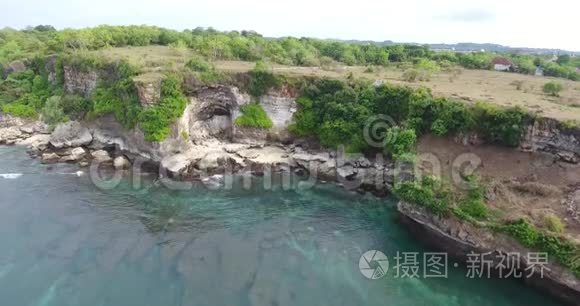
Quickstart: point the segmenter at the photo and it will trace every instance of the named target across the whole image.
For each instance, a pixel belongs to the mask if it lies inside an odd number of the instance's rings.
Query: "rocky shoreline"
[[[149,162],[157,166],[160,174],[181,180],[194,179],[204,179],[204,175],[209,176],[242,173],[261,175],[268,171],[277,172],[295,172],[318,181],[332,181],[350,190],[384,195],[390,193],[395,181],[395,165],[392,161],[372,160],[362,156],[346,156],[339,151],[312,150],[295,142],[285,145],[278,142],[234,142],[210,137],[195,141],[182,141],[176,136],[160,144],[144,142],[139,131],[126,131],[110,118],[89,122],[72,121],[59,125],[52,132],[44,123],[23,120],[4,115],[0,119],[0,144],[27,146],[30,154],[41,159],[44,164],[61,162],[76,163],[81,167],[87,167],[93,162],[103,163],[117,169],[129,169],[140,160]],[[406,203],[399,203],[398,209],[402,222],[416,238],[434,249],[448,252],[450,256],[465,263],[469,252],[499,254],[514,252],[527,253],[528,251],[509,238],[452,218],[441,219],[432,215],[422,208]],[[541,278],[536,275],[525,279],[525,283],[551,295],[567,305],[577,305],[580,300],[580,283],[574,275],[556,264],[549,263],[550,271]],[[554,148],[553,142],[543,141],[548,144],[541,148]],[[521,261],[522,270],[529,265],[526,261]],[[575,137],[567,143],[576,144]],[[546,134],[542,137],[533,136],[537,139],[546,139]],[[539,135],[536,131],[529,135]]]
[[[369,191],[382,196],[392,190],[394,179],[393,163],[381,161],[372,161],[362,156],[347,156],[339,151],[306,150],[296,145],[285,146],[278,143],[233,143],[214,139],[192,144],[184,151],[159,158],[157,154],[149,154],[148,150],[140,151],[124,139],[107,135],[107,131],[95,127],[94,123],[84,124],[74,121],[59,125],[51,133],[44,123],[27,121],[5,116],[0,127],[0,144],[26,146],[30,155],[38,158],[44,163],[57,163],[61,162],[76,163],[81,167],[87,167],[93,162],[111,165],[116,169],[130,169],[135,162],[157,165],[158,175],[181,179],[202,179],[204,175],[249,173],[262,176],[266,172],[295,172],[317,181],[333,181],[348,189],[363,192]]]
[[[550,260],[541,276],[537,270],[528,278],[526,274],[532,269],[533,264],[529,262],[524,254],[528,254],[530,250],[523,247],[512,238],[499,233],[493,233],[488,229],[483,228],[451,218],[439,218],[430,213],[423,208],[409,203],[399,202],[397,206],[401,223],[411,232],[413,236],[424,244],[434,249],[448,253],[449,257],[463,263],[469,262],[469,254],[489,254],[484,258],[490,261],[488,266],[492,276],[501,277],[501,266],[505,265],[503,273],[513,268],[516,273],[522,273],[527,277],[518,278],[526,284],[552,296],[565,305],[579,305],[580,297],[580,282],[571,272]],[[511,266],[504,258],[512,256]],[[522,254],[514,258],[512,254]]]

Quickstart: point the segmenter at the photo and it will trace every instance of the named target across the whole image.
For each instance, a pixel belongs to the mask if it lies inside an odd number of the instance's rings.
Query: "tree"
[[[571,58],[569,54],[562,54],[564,55],[559,55],[556,61],[557,63],[561,65],[565,65],[569,63]]]
[[[68,121],[61,106],[61,96],[52,96],[46,100],[46,102],[41,112],[43,121],[52,126],[53,126],[61,122]]]
[[[562,86],[560,83],[554,82],[548,82],[543,86],[543,90],[544,92],[553,96],[559,96],[559,92],[562,90]]]

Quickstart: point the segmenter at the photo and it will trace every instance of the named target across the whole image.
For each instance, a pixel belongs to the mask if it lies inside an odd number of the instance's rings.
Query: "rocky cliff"
[[[491,276],[501,276],[499,269],[504,269],[503,273],[512,269],[517,272],[527,276],[520,279],[527,284],[552,295],[567,305],[577,305],[580,300],[580,282],[573,274],[553,261],[549,262],[543,272],[531,269],[532,264],[526,260],[530,250],[524,248],[511,238],[498,233],[494,233],[484,228],[450,218],[440,218],[415,205],[399,201],[398,208],[402,222],[417,239],[434,249],[447,252],[452,259],[463,262],[469,262],[469,253],[482,254],[489,254],[486,258],[487,262],[482,261],[491,271]],[[507,256],[514,256],[510,254],[518,254],[522,256],[510,257],[512,261],[501,260]],[[526,275],[532,271],[531,276]]]
[[[577,164],[580,159],[580,127],[565,127],[563,123],[557,121],[552,119],[541,118],[536,120],[526,128],[520,148],[525,151],[536,152],[540,151],[554,154],[564,161]]]

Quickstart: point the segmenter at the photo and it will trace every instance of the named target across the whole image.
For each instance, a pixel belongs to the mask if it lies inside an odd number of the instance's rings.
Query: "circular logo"
[[[382,148],[389,141],[387,132],[391,128],[396,126],[395,121],[389,116],[381,114],[372,116],[367,119],[363,130],[363,136],[368,145],[377,148]]]
[[[380,251],[374,250],[369,250],[362,255],[359,260],[359,268],[362,275],[369,279],[375,280],[384,277],[388,271],[389,265],[388,259],[386,255]]]

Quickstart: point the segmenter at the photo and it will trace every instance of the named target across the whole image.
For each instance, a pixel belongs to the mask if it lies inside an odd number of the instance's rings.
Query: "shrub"
[[[373,67],[371,66],[367,66],[364,71],[364,73],[374,73],[375,71]]]
[[[271,68],[265,63],[261,61],[257,61],[255,66],[253,70],[249,72],[250,77],[249,90],[248,88],[249,93],[255,97],[258,97],[266,93],[269,89],[278,87],[281,83],[280,79],[271,72]]]
[[[481,133],[484,138],[491,142],[495,142],[509,146],[515,146],[519,145],[525,125],[530,118],[530,115],[518,107],[503,109],[491,104],[478,102],[473,108],[474,120],[477,126],[477,130]]]
[[[560,83],[554,82],[549,82],[543,85],[543,92],[550,95],[555,96],[559,96],[559,92],[562,90],[562,86]]]
[[[547,229],[552,232],[557,233],[563,233],[565,229],[565,226],[561,219],[557,216],[551,213],[544,216],[544,222]]]
[[[485,203],[483,195],[481,195],[479,191],[470,191],[467,197],[466,197],[459,202],[458,208],[465,214],[475,219],[480,219],[478,220],[485,219],[489,215],[489,211],[487,206]]]
[[[566,121],[562,121],[561,124],[564,129],[572,130],[580,128],[580,121],[578,120],[564,120]],[[579,106],[580,108],[580,105]]]
[[[57,96],[53,96],[48,98],[41,112],[42,117],[43,121],[51,126],[55,126],[59,123],[69,121],[65,114],[61,105],[61,97]]]
[[[534,247],[537,243],[539,238],[539,234],[535,228],[531,223],[525,219],[519,219],[512,222],[505,226],[504,230],[515,238],[525,246],[528,247]]]
[[[239,117],[235,120],[235,124],[239,126],[248,127],[267,129],[272,128],[273,124],[271,120],[260,104],[256,103],[249,103],[251,104],[241,105],[240,109],[243,115]]]
[[[417,137],[414,129],[404,129],[397,127],[392,128],[388,129],[386,137],[385,149],[395,157],[413,151],[416,143]]]
[[[101,79],[97,87],[93,92],[91,97],[92,105],[83,105],[82,101],[72,101],[75,108],[90,110],[90,116],[93,117],[109,114],[113,114],[118,122],[128,128],[132,128],[136,125],[141,108],[134,83],[133,78],[137,73],[137,68],[124,61],[113,63],[99,63],[100,67],[107,72],[107,76]]]
[[[318,124],[318,119],[313,109],[313,103],[311,99],[304,97],[299,97],[296,101],[298,109],[293,115],[293,123],[289,127],[290,132],[298,136],[305,136],[312,135],[316,133],[316,128]]]
[[[60,104],[65,114],[71,118],[82,118],[84,114],[85,114],[91,111],[92,105],[91,101],[80,96],[74,95],[65,95],[61,97]]]
[[[421,59],[414,65],[417,69],[426,71],[431,72],[436,72],[440,71],[441,68],[437,62],[432,60],[426,59]]]
[[[138,117],[139,121],[139,125],[145,136],[145,140],[155,142],[162,142],[171,132],[171,126],[183,113],[187,104],[187,100],[181,90],[181,79],[176,75],[170,75],[162,81],[161,92],[161,101],[156,105],[147,108],[139,113]]]
[[[209,72],[213,70],[214,70],[214,66],[202,57],[200,56],[195,56],[189,60],[186,64],[186,68],[187,67],[193,71],[200,72]]]
[[[431,77],[431,71],[427,70],[419,69],[408,69],[403,73],[402,78],[404,81],[408,82],[425,81],[429,81]]]
[[[568,267],[573,267],[575,257],[578,256],[578,248],[572,243],[566,239],[548,234],[541,233],[537,241],[537,247],[542,250],[546,252],[550,255],[555,257],[564,265]]]
[[[11,103],[3,105],[2,110],[4,112],[10,114],[14,116],[24,118],[35,119],[39,116],[35,108],[25,104],[17,103]]]
[[[425,176],[419,181],[408,181],[400,183],[395,186],[395,194],[403,200],[413,204],[416,204],[425,207],[437,215],[442,216],[447,216],[450,212],[450,204],[452,200],[452,195],[448,188],[444,187],[439,180],[431,176]]]

